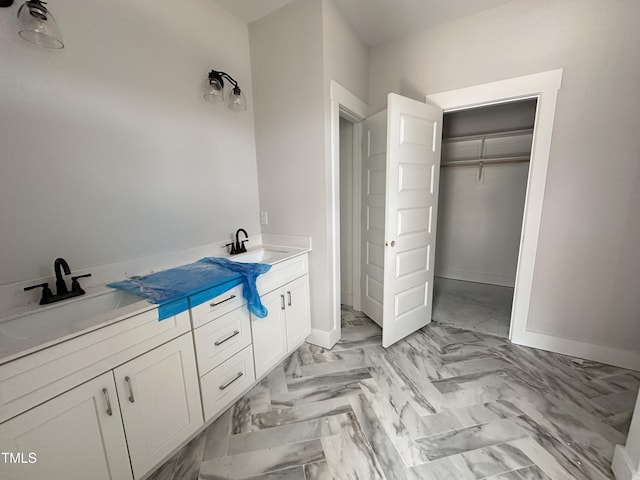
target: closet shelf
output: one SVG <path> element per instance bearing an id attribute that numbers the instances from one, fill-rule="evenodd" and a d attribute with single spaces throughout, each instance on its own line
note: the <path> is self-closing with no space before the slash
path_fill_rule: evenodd
<path id="1" fill-rule="evenodd" d="M 521 160 L 530 158 L 533 135 L 533 130 L 516 131 L 456 138 L 452 139 L 443 139 L 442 148 L 442 166 L 451 165 L 462 166 L 464 161 L 474 165 L 478 165 L 477 161 L 482 161 L 489 166 L 489 161 Z"/>
<path id="2" fill-rule="evenodd" d="M 489 158 L 481 159 L 458 161 L 453 161 L 441 164 L 441 168 L 458 167 L 470 167 L 500 165 L 523 163 L 526 163 L 530 161 L 530 157 L 513 157 L 509 158 L 487 159 Z"/>
<path id="3" fill-rule="evenodd" d="M 493 138 L 499 138 L 524 136 L 533 134 L 533 128 L 527 128 L 529 129 L 509 130 L 505 130 L 482 133 L 468 135 L 464 135 L 454 136 L 443 138 L 443 141 L 448 142 L 464 141 L 475 140 L 483 140 Z"/>

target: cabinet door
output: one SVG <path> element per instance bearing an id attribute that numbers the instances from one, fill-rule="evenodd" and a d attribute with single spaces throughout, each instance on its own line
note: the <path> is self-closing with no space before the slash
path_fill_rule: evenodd
<path id="1" fill-rule="evenodd" d="M 193 346 L 192 335 L 188 333 L 141 356 L 115 369 L 114 374 L 125 427 L 134 477 L 139 478 L 152 468 L 200 427 L 203 423 L 196 366 Z"/>
<path id="2" fill-rule="evenodd" d="M 262 304 L 268 309 L 268 315 L 264 318 L 258 318 L 252 314 L 251 319 L 251 326 L 254 351 L 255 370 L 256 378 L 260 377 L 285 357 L 287 353 L 287 347 L 285 313 L 285 294 L 283 289 L 279 289 L 261 297 Z"/>
<path id="3" fill-rule="evenodd" d="M 286 302 L 286 321 L 287 343 L 288 351 L 290 352 L 304 342 L 311 332 L 309 290 L 309 277 L 306 275 L 284 286 Z"/>
<path id="4" fill-rule="evenodd" d="M 108 372 L 38 406 L 0 425 L 0 443 L 3 452 L 10 452 L 14 458 L 3 459 L 0 469 L 0 476 L 4 479 L 16 480 L 39 479 L 62 480 L 89 478 L 93 480 L 115 480 L 132 478 L 123 426 L 112 373 Z"/>

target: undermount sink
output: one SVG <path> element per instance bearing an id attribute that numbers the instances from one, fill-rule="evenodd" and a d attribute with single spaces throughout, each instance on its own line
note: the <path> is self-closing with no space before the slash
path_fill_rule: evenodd
<path id="1" fill-rule="evenodd" d="M 287 257 L 292 253 L 288 250 L 281 250 L 269 247 L 270 248 L 261 248 L 231 257 L 230 260 L 245 263 L 261 263 L 272 264 Z"/>
<path id="2" fill-rule="evenodd" d="M 88 297 L 82 297 L 41 308 L 37 310 L 10 317 L 5 320 L 0 320 L 0 334 L 10 339 L 20 341 L 35 337 L 43 339 L 80 331 L 119 315 L 118 310 L 124 307 L 141 301 L 140 297 L 121 291 L 109 291 L 104 293 Z"/>

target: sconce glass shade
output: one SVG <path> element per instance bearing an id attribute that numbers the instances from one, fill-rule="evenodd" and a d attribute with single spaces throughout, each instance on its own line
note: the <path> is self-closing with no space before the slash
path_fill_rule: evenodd
<path id="1" fill-rule="evenodd" d="M 221 81 L 215 78 L 210 78 L 209 83 L 210 87 L 204 95 L 204 99 L 213 102 L 221 102 L 224 100 L 224 96 L 223 85 Z"/>
<path id="2" fill-rule="evenodd" d="M 246 99 L 244 94 L 240 88 L 236 86 L 232 91 L 229 98 L 229 108 L 234 111 L 237 112 L 246 110 L 247 106 L 246 105 Z"/>
<path id="3" fill-rule="evenodd" d="M 28 0 L 18 10 L 19 29 L 18 33 L 24 39 L 32 43 L 45 48 L 60 49 L 64 47 L 61 34 L 57 24 L 54 18 L 40 0 Z"/>

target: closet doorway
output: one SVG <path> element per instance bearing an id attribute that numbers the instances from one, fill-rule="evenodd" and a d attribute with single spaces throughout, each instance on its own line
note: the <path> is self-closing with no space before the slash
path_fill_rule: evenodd
<path id="1" fill-rule="evenodd" d="M 358 185 L 354 186 L 360 173 L 357 161 L 359 142 L 357 138 L 356 124 L 342 114 L 339 119 L 339 182 L 340 202 L 339 206 L 340 216 L 340 303 L 351 308 L 360 308 L 358 286 L 359 282 L 359 262 L 355 262 L 358 255 L 357 246 L 359 242 L 358 228 L 360 220 L 360 203 L 355 201 L 358 196 L 354 193 Z"/>
<path id="2" fill-rule="evenodd" d="M 453 326 L 507 338 L 509 334 L 515 283 L 521 239 L 526 194 L 537 103 L 537 97 L 524 100 L 445 113 L 443 120 L 443 134 L 435 267 L 433 320 Z"/>

